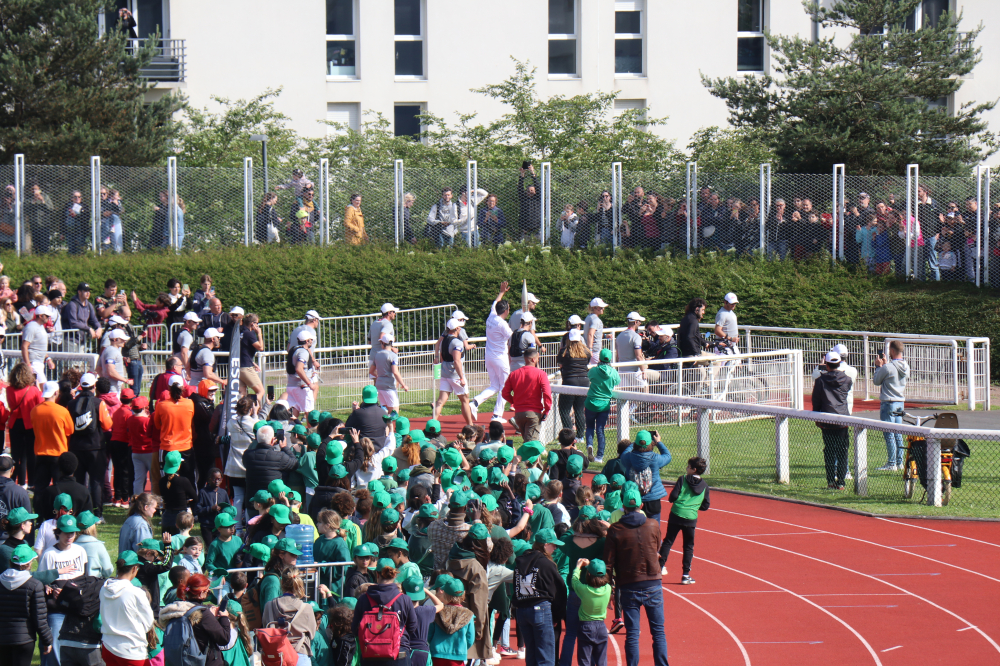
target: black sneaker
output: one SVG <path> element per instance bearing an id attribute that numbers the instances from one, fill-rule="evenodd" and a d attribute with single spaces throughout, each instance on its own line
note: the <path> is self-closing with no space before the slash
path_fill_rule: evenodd
<path id="1" fill-rule="evenodd" d="M 695 584 L 695 580 L 690 577 L 692 576 L 688 575 L 683 575 L 682 577 L 681 584 L 684 585 L 690 585 Z"/>

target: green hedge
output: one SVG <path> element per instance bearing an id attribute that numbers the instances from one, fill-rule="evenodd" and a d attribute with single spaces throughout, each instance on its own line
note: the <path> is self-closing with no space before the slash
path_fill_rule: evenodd
<path id="1" fill-rule="evenodd" d="M 260 315 L 263 321 L 297 319 L 311 307 L 325 316 L 376 312 L 385 300 L 404 308 L 454 302 L 470 315 L 469 333 L 481 334 L 486 311 L 504 278 L 512 283 L 511 301 L 519 301 L 522 278 L 542 301 L 536 310 L 541 330 L 560 330 L 569 314 L 585 315 L 589 300 L 598 295 L 610 304 L 604 318 L 607 325 L 620 326 L 630 309 L 665 322 L 679 321 L 686 303 L 695 296 L 708 299 L 711 313 L 727 291 L 737 291 L 741 301 L 738 312 L 741 324 L 990 337 L 1000 326 L 1000 307 L 995 290 L 979 289 L 965 283 L 908 284 L 841 266 L 831 267 L 828 255 L 804 263 L 705 257 L 692 259 L 645 256 L 623 252 L 612 258 L 597 251 L 573 252 L 560 249 L 514 248 L 432 251 L 334 245 L 330 247 L 302 246 L 234 247 L 207 252 L 73 257 L 58 255 L 17 259 L 8 253 L 0 255 L 13 286 L 34 274 L 59 276 L 72 288 L 78 281 L 89 281 L 97 293 L 108 276 L 151 302 L 173 276 L 196 287 L 201 273 L 211 274 L 224 305 L 238 304 Z M 1000 353 L 994 346 L 993 375 L 1000 378 Z"/>

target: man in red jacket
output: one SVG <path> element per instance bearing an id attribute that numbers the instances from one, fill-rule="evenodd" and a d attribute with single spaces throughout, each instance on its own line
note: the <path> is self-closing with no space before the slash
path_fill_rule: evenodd
<path id="1" fill-rule="evenodd" d="M 525 365 L 511 373 L 506 380 L 501 394 L 504 399 L 511 403 L 515 415 L 511 422 L 522 435 L 525 441 L 534 441 L 539 439 L 541 424 L 546 418 L 552 406 L 552 394 L 547 374 L 538 368 L 539 354 L 537 349 L 526 349 L 524 353 Z"/>

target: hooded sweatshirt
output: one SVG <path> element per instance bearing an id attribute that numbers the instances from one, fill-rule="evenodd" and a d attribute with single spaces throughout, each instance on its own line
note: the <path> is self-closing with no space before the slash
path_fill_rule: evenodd
<path id="1" fill-rule="evenodd" d="M 102 622 L 103 645 L 113 654 L 124 659 L 142 661 L 148 658 L 147 632 L 153 625 L 154 619 L 153 612 L 144 592 L 139 588 L 132 585 L 131 581 L 114 578 L 106 581 L 100 591 L 100 611 Z"/>
<path id="2" fill-rule="evenodd" d="M 221 650 L 229 644 L 231 635 L 231 624 L 228 617 L 216 617 L 207 606 L 203 606 L 199 611 L 192 612 L 189 618 L 194 636 L 199 649 L 206 654 L 205 666 L 224 666 L 224 661 Z M 158 620 L 158 625 L 165 630 L 169 622 L 182 617 L 191 609 L 195 607 L 194 603 L 186 601 L 176 601 L 162 608 L 159 613 Z"/>
<path id="3" fill-rule="evenodd" d="M 613 390 L 622 382 L 617 370 L 607 363 L 601 363 L 588 371 L 588 378 L 590 383 L 585 408 L 593 412 L 603 412 L 609 410 Z"/>
<path id="4" fill-rule="evenodd" d="M 314 613 L 311 606 L 292 596 L 286 594 L 270 601 L 263 609 L 263 623 L 266 627 L 272 622 L 276 622 L 288 631 L 288 638 L 294 650 L 298 653 L 312 656 L 311 643 L 317 631 L 317 625 Z"/>
<path id="5" fill-rule="evenodd" d="M 474 615 L 472 611 L 461 606 L 447 605 L 436 615 L 429 632 L 428 641 L 432 658 L 463 662 L 468 660 L 467 654 L 472 647 L 475 641 Z"/>
<path id="6" fill-rule="evenodd" d="M 527 551 L 517 558 L 515 562 L 514 587 L 514 597 L 512 602 L 513 608 L 526 608 L 546 601 L 551 602 L 553 607 L 562 608 L 566 602 L 567 589 L 556 564 L 542 553 L 533 549 Z"/>
<path id="7" fill-rule="evenodd" d="M 358 599 L 355 609 L 351 631 L 356 637 L 359 633 L 361 623 L 364 613 L 372 609 L 372 598 L 379 605 L 387 606 L 398 614 L 400 618 L 400 626 L 403 630 L 400 643 L 400 651 L 408 654 L 410 649 L 409 636 L 414 635 L 418 629 L 413 604 L 409 597 L 401 593 L 400 588 L 394 583 L 381 583 L 369 587 L 365 594 Z"/>
<path id="8" fill-rule="evenodd" d="M 852 379 L 839 369 L 820 374 L 814 381 L 812 400 L 813 411 L 841 415 L 850 415 L 848 399 L 852 389 Z M 818 422 L 815 424 L 821 428 L 839 428 L 843 426 Z"/>
<path id="9" fill-rule="evenodd" d="M 619 458 L 622 467 L 625 471 L 626 478 L 635 481 L 640 485 L 640 491 L 644 491 L 642 497 L 643 503 L 661 499 L 667 495 L 660 478 L 660 470 L 671 462 L 671 454 L 661 441 L 655 444 L 657 451 L 651 450 L 636 452 L 631 444 Z M 648 488 L 643 488 L 643 479 Z"/>
<path id="10" fill-rule="evenodd" d="M 884 365 L 876 369 L 873 378 L 873 384 L 880 387 L 880 402 L 904 402 L 904 393 L 910 370 L 908 363 L 903 358 L 890 360 Z"/>
<path id="11" fill-rule="evenodd" d="M 707 511 L 710 507 L 708 483 L 699 475 L 686 475 L 678 478 L 670 494 L 668 499 L 673 505 L 670 516 L 669 521 L 685 525 L 695 525 L 698 511 Z"/>
<path id="12" fill-rule="evenodd" d="M 29 571 L 9 569 L 0 574 L 0 645 L 22 645 L 35 642 L 36 633 L 40 637 L 39 645 L 40 651 L 52 644 L 52 635 L 48 625 L 44 586 L 42 582 L 32 577 Z"/>

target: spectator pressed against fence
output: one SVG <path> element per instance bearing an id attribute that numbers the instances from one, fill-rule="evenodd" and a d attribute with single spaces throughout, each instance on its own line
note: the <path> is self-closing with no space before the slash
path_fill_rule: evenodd
<path id="1" fill-rule="evenodd" d="M 454 238 L 457 232 L 460 212 L 458 204 L 453 201 L 453 193 L 451 188 L 446 187 L 442 191 L 441 196 L 437 203 L 432 206 L 428 215 L 425 233 L 429 239 L 440 247 L 454 245 Z"/>
<path id="2" fill-rule="evenodd" d="M 518 182 L 519 212 L 519 228 L 521 241 L 526 241 L 532 238 L 538 238 L 541 222 L 541 203 L 538 188 L 538 179 L 535 173 L 534 165 L 530 163 L 525 163 L 520 170 Z M 531 183 L 526 189 L 524 184 L 526 171 L 530 173 Z"/>
<path id="3" fill-rule="evenodd" d="M 848 397 L 853 389 L 853 381 L 841 368 L 841 356 L 837 351 L 831 351 L 825 355 L 826 371 L 815 379 L 813 389 L 813 411 L 849 416 Z M 828 489 L 844 490 L 848 463 L 849 427 L 817 421 L 816 425 L 821 429 L 824 446 L 824 457 Z"/>
<path id="4" fill-rule="evenodd" d="M 881 354 L 875 361 L 876 369 L 873 378 L 873 384 L 880 387 L 880 419 L 885 422 L 894 423 L 902 423 L 902 417 L 894 414 L 904 409 L 904 393 L 910 373 L 910 367 L 903 357 L 904 345 L 902 341 L 894 340 L 889 345 L 889 360 Z M 885 431 L 884 435 L 887 453 L 887 462 L 878 471 L 897 471 L 902 469 L 904 454 L 902 434 Z"/>

